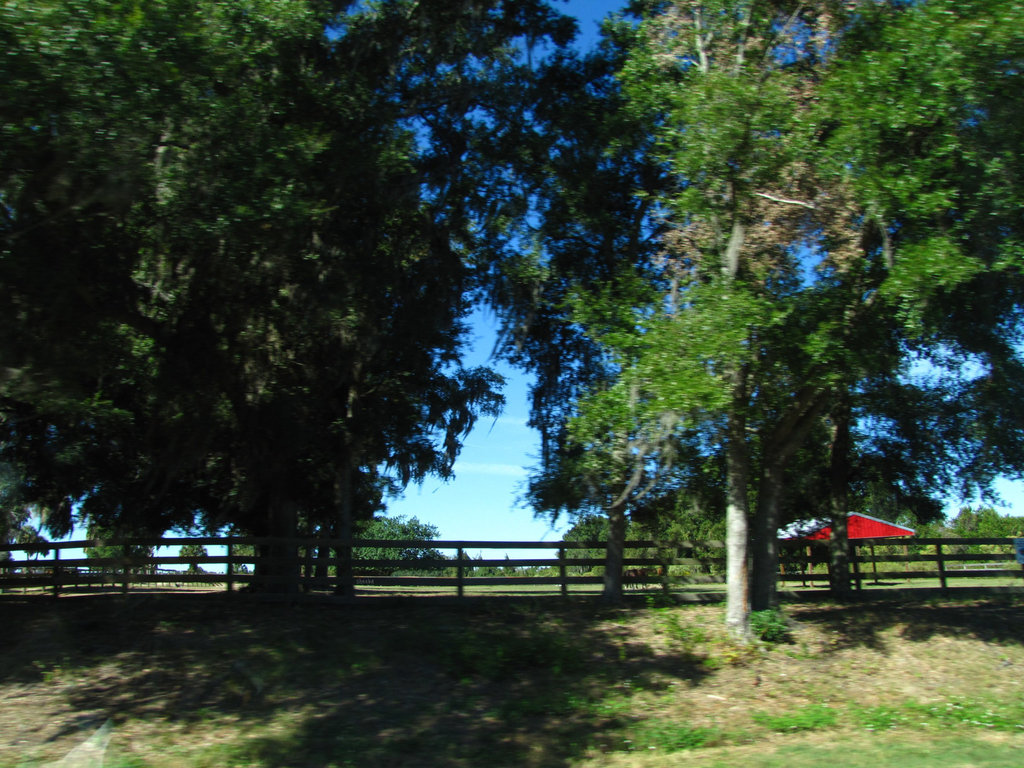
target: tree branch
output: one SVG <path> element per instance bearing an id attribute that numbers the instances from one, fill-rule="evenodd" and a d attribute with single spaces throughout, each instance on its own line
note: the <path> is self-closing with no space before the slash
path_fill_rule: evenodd
<path id="1" fill-rule="evenodd" d="M 783 414 L 766 440 L 765 454 L 771 456 L 780 463 L 785 463 L 794 452 L 799 448 L 812 424 L 824 407 L 832 393 L 832 388 L 805 385 L 795 396 L 793 401 Z"/>
<path id="2" fill-rule="evenodd" d="M 724 262 L 722 266 L 722 271 L 724 275 L 730 279 L 734 279 L 739 275 L 740 261 L 740 255 L 745 239 L 745 228 L 738 216 L 734 220 L 733 225 L 726 248 Z"/>
<path id="3" fill-rule="evenodd" d="M 774 202 L 804 207 L 812 210 L 816 210 L 816 206 L 812 203 L 808 203 L 803 201 L 776 196 L 768 193 L 759 192 L 755 192 L 754 195 Z"/>
<path id="4" fill-rule="evenodd" d="M 694 18 L 694 22 L 697 50 L 699 62 L 699 71 L 703 74 L 707 74 L 710 70 L 710 63 L 708 55 L 707 48 L 710 44 L 713 37 L 713 33 L 709 32 L 705 34 L 702 13 L 699 7 L 695 11 Z"/>

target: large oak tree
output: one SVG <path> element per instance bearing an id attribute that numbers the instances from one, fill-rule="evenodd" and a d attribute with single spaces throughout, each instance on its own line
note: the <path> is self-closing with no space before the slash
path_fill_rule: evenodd
<path id="1" fill-rule="evenodd" d="M 3 140 L 0 149 L 0 341 L 2 457 L 23 480 L 18 498 L 42 511 L 54 533 L 71 529 L 72 511 L 112 529 L 159 533 L 175 525 L 233 526 L 254 534 L 294 536 L 302 520 L 311 531 L 347 536 L 355 518 L 371 516 L 387 483 L 402 485 L 430 474 L 449 475 L 462 438 L 479 413 L 493 413 L 500 404 L 495 373 L 459 365 L 466 318 L 488 241 L 503 225 L 490 214 L 505 181 L 500 151 L 524 110 L 513 98 L 531 70 L 524 50 L 545 34 L 564 42 L 573 29 L 543 2 L 424 2 L 328 3 L 287 0 L 229 3 L 175 0 L 145 3 L 66 1 L 3 6 Z"/>
<path id="2" fill-rule="evenodd" d="M 640 2 L 647 16 L 621 77 L 637 110 L 650 118 L 662 162 L 675 179 L 675 189 L 658 198 L 667 225 L 662 297 L 636 312 L 634 337 L 595 332 L 618 362 L 619 381 L 581 400 L 573 437 L 584 453 L 607 454 L 602 465 L 612 468 L 620 456 L 658 466 L 658 457 L 630 443 L 630 436 L 675 424 L 688 429 L 701 453 L 722 455 L 730 560 L 727 620 L 737 634 L 744 634 L 746 611 L 774 605 L 778 529 L 787 496 L 788 465 L 812 437 L 833 460 L 829 473 L 835 506 L 844 506 L 852 430 L 872 416 L 871 382 L 906 383 L 921 360 L 957 361 L 944 369 L 961 376 L 980 425 L 944 455 L 963 469 L 968 481 L 985 485 L 984 467 L 1018 468 L 1014 392 L 1019 308 L 1019 230 L 1016 139 L 1020 98 L 1011 93 L 1019 76 L 1021 37 L 1007 21 L 1020 10 L 1017 3 L 853 5 L 828 3 L 734 2 Z M 988 375 L 974 376 L 960 364 L 969 359 Z M 747 579 L 748 544 L 755 566 Z"/>

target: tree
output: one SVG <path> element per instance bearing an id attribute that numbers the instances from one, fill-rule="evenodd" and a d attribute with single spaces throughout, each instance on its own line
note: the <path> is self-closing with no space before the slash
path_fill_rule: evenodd
<path id="1" fill-rule="evenodd" d="M 212 530 L 230 524 L 255 535 L 293 536 L 301 523 L 326 535 L 350 537 L 354 520 L 371 516 L 386 491 L 432 474 L 449 476 L 462 438 L 478 414 L 495 414 L 501 402 L 495 373 L 458 365 L 475 270 L 470 256 L 492 229 L 479 196 L 499 187 L 491 168 L 466 161 L 467 153 L 505 140 L 511 122 L 494 96 L 529 70 L 518 61 L 517 40 L 550 34 L 564 41 L 567 26 L 542 2 L 385 2 L 358 5 L 254 0 L 251 4 L 155 2 L 140 10 L 124 3 L 69 1 L 4 8 L 4 78 L 16 86 L 6 104 L 0 176 L 2 254 L 0 258 L 3 456 L 26 478 L 22 488 L 56 533 L 70 529 L 73 509 L 96 523 L 154 532 L 199 521 Z"/>
<path id="2" fill-rule="evenodd" d="M 189 562 L 186 572 L 192 574 L 201 574 L 206 572 L 199 563 L 199 558 L 204 558 L 208 556 L 208 552 L 205 546 L 198 544 L 187 544 L 181 546 L 179 556 L 185 558 L 196 558 Z"/>
<path id="3" fill-rule="evenodd" d="M 705 452 L 723 455 L 730 585 L 726 620 L 738 636 L 746 634 L 748 517 L 754 562 L 750 598 L 757 610 L 773 605 L 778 554 L 776 538 L 784 507 L 788 467 L 829 414 L 834 505 L 842 507 L 852 443 L 847 432 L 868 415 L 861 393 L 872 380 L 900 380 L 922 356 L 938 359 L 952 350 L 991 355 L 995 370 L 1014 370 L 1012 350 L 996 343 L 996 329 L 1015 328 L 1017 223 L 995 217 L 1008 241 L 988 235 L 994 224 L 975 216 L 1003 211 L 1019 193 L 1009 175 L 993 174 L 976 164 L 989 157 L 1003 168 L 1017 161 L 1004 155 L 1017 128 L 1002 120 L 1017 111 L 996 105 L 1014 72 L 976 32 L 998 22 L 979 6 L 953 12 L 939 3 L 861 9 L 854 15 L 835 3 L 645 3 L 648 14 L 621 77 L 637 110 L 652 116 L 659 154 L 677 186 L 660 197 L 668 226 L 662 298 L 638 311 L 632 350 L 614 342 L 621 368 L 618 402 L 645 423 L 691 425 Z M 992 275 L 1007 270 L 997 311 L 980 322 L 945 310 L 945 297 L 962 307 L 993 287 Z M 599 392 L 583 404 L 583 415 L 599 422 L 608 396 Z M 1019 44 L 1015 32 L 1001 31 L 1001 57 Z M 1007 429 L 997 453 L 1012 458 L 1017 446 Z M 1018 423 L 1012 409 L 999 408 L 1006 417 L 996 431 Z M 1002 76 L 982 81 L 980 71 L 994 68 Z M 1000 396 L 1010 391 L 1009 377 L 1001 377 Z M 970 482 L 984 482 L 984 472 L 970 471 Z M 964 202 L 951 214 L 951 200 Z"/>
<path id="4" fill-rule="evenodd" d="M 563 536 L 563 541 L 582 542 L 594 542 L 607 541 L 609 532 L 609 519 L 603 515 L 582 515 Z M 601 550 L 568 549 L 564 555 L 569 559 L 587 559 L 597 556 Z M 573 566 L 580 573 L 587 573 L 593 569 L 589 566 Z"/>
<path id="5" fill-rule="evenodd" d="M 540 467 L 530 481 L 527 495 L 536 513 L 543 516 L 605 514 L 612 521 L 606 555 L 604 598 L 613 601 L 621 598 L 621 563 L 628 505 L 645 485 L 642 472 L 625 460 L 605 473 L 571 437 L 568 425 L 575 401 L 589 388 L 612 382 L 618 362 L 600 346 L 596 325 L 611 333 L 631 328 L 631 308 L 649 302 L 657 241 L 649 214 L 653 202 L 634 193 L 638 190 L 652 192 L 660 186 L 663 173 L 645 149 L 652 139 L 643 122 L 624 109 L 623 91 L 613 76 L 633 38 L 632 25 L 621 21 L 605 24 L 606 39 L 598 49 L 584 56 L 560 56 L 542 70 L 522 182 L 532 203 L 521 219 L 521 238 L 529 248 L 499 262 L 489 294 L 504 321 L 503 355 L 537 377 L 532 392 L 531 424 L 541 433 Z M 634 436 L 623 436 L 616 454 L 624 459 Z M 590 327 L 577 316 L 585 309 Z"/>
<path id="6" fill-rule="evenodd" d="M 43 529 L 32 507 L 23 502 L 20 492 L 20 485 L 10 465 L 0 464 L 0 543 L 23 545 L 30 544 L 43 544 L 47 542 Z M 0 559 L 10 559 L 10 552 L 0 553 Z M 39 550 L 45 554 L 46 550 Z"/>
<path id="7" fill-rule="evenodd" d="M 952 536 L 966 538 L 974 537 L 981 538 L 1002 538 L 1019 537 L 1024 524 L 1024 519 L 1019 517 L 1001 516 L 994 508 L 987 506 L 975 508 L 967 506 L 961 508 L 956 516 L 948 525 L 948 530 Z"/>
<path id="8" fill-rule="evenodd" d="M 154 557 L 154 547 L 149 545 L 121 543 L 110 543 L 125 538 L 115 530 L 94 525 L 88 529 L 88 537 L 98 543 L 84 548 L 84 554 L 89 559 L 100 561 L 108 561 L 97 567 L 107 571 L 116 570 L 118 566 L 109 562 L 124 563 L 124 567 L 133 573 L 151 573 L 154 567 L 150 564 L 139 565 L 138 562 Z"/>
<path id="9" fill-rule="evenodd" d="M 434 561 L 446 559 L 437 548 L 427 547 L 425 543 L 438 538 L 441 533 L 437 527 L 420 521 L 415 517 L 410 518 L 400 517 L 376 517 L 359 525 L 357 531 L 359 538 L 370 540 L 388 540 L 405 542 L 401 547 L 390 547 L 378 545 L 373 547 L 358 547 L 353 550 L 353 560 L 381 560 Z M 394 572 L 394 568 L 383 569 L 376 565 L 373 570 L 387 576 Z"/>
<path id="10" fill-rule="evenodd" d="M 805 126 L 813 104 L 811 96 L 822 56 L 817 40 L 833 21 L 826 7 L 772 2 L 750 4 L 681 2 L 666 5 L 643 24 L 644 43 L 635 50 L 622 74 L 628 91 L 641 110 L 655 114 L 661 154 L 678 183 L 663 202 L 674 229 L 666 240 L 672 258 L 666 269 L 673 279 L 662 308 L 644 320 L 644 346 L 635 366 L 660 419 L 715 427 L 707 436 L 721 447 L 725 461 L 728 579 L 727 623 L 736 635 L 745 637 L 748 608 L 747 541 L 751 533 L 755 544 L 754 602 L 759 602 L 761 560 L 772 559 L 782 479 L 786 465 L 823 409 L 831 386 L 829 368 L 835 345 L 828 332 L 829 317 L 819 308 L 835 291 L 800 290 L 800 249 L 814 248 L 814 231 L 834 231 L 845 215 L 840 205 L 818 206 L 823 186 L 806 162 L 808 139 Z M 748 534 L 749 500 L 755 469 L 759 472 L 756 524 Z M 747 432 L 755 427 L 764 438 L 752 445 Z M 818 346 L 818 356 L 807 355 L 808 341 Z"/>
<path id="11" fill-rule="evenodd" d="M 964 497 L 987 496 L 997 474 L 1021 472 L 1019 399 L 1016 394 L 1020 302 L 1019 261 L 1021 234 L 1018 217 L 1006 215 L 1022 194 L 1015 172 L 1021 101 L 1015 94 L 1016 69 L 1006 63 L 1019 58 L 1024 40 L 1008 22 L 1022 11 L 1018 2 L 956 5 L 939 2 L 907 7 L 881 5 L 865 10 L 843 41 L 842 60 L 826 83 L 825 100 L 836 117 L 827 127 L 827 155 L 853 187 L 866 216 L 876 218 L 887 278 L 879 290 L 904 334 L 904 363 L 899 375 L 865 386 L 869 409 L 860 417 L 875 428 L 865 431 L 869 467 L 853 473 L 873 483 L 873 498 L 897 513 L 894 504 L 923 523 L 941 515 L 940 497 L 954 490 Z M 923 376 L 924 360 L 935 373 Z"/>

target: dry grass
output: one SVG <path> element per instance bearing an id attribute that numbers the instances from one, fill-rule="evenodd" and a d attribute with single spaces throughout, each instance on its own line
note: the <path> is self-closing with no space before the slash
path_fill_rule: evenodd
<path id="1" fill-rule="evenodd" d="M 942 765 L 971 765 L 973 744 L 990 756 L 1022 746 L 1024 709 L 1024 616 L 1021 599 L 854 606 L 793 605 L 786 608 L 793 622 L 791 643 L 743 648 L 725 639 L 720 606 L 657 606 L 641 595 L 619 610 L 600 607 L 591 599 L 573 599 L 379 600 L 353 606 L 266 604 L 236 594 L 174 597 L 0 598 L 5 663 L 0 678 L 0 767 L 58 760 L 108 719 L 114 727 L 106 766 L 525 766 L 800 765 L 801 748 L 824 755 L 839 742 L 867 752 L 881 740 L 906 751 L 905 767 L 917 764 L 908 755 L 937 739 L 955 738 Z M 855 765 L 838 753 L 834 765 Z"/>

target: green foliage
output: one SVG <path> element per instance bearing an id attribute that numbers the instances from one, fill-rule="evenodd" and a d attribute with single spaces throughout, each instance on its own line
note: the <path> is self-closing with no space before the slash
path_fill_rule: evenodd
<path id="1" fill-rule="evenodd" d="M 909 715 L 905 707 L 886 705 L 878 705 L 870 707 L 855 708 L 851 714 L 857 723 L 866 729 L 872 731 L 880 731 L 887 730 L 908 722 Z"/>
<path id="2" fill-rule="evenodd" d="M 563 536 L 563 540 L 578 542 L 603 542 L 608 540 L 609 532 L 609 526 L 607 517 L 600 515 L 590 514 L 581 516 L 575 523 Z M 567 559 L 599 559 L 604 557 L 604 549 L 566 549 L 566 555 Z M 585 565 L 569 566 L 571 572 L 578 574 L 584 574 L 599 571 L 603 566 Z"/>
<path id="3" fill-rule="evenodd" d="M 811 40 L 827 40 L 834 20 L 820 7 L 781 2 L 700 4 L 681 2 L 652 6 L 619 75 L 632 109 L 647 119 L 669 182 L 659 198 L 668 225 L 662 239 L 665 249 L 658 278 L 660 294 L 638 313 L 636 340 L 627 360 L 613 347 L 609 353 L 622 361 L 617 381 L 583 400 L 569 432 L 604 471 L 593 478 L 614 498 L 625 477 L 646 489 L 679 480 L 667 470 L 681 456 L 721 459 L 705 465 L 722 474 L 686 478 L 687 502 L 702 502 L 713 487 L 730 500 L 714 506 L 731 514 L 729 557 L 735 563 L 746 560 L 747 505 L 759 492 L 765 503 L 758 513 L 756 542 L 776 536 L 779 494 L 751 483 L 759 467 L 775 482 L 834 387 L 847 370 L 838 250 L 823 257 L 828 264 L 819 274 L 803 267 L 821 239 L 850 224 L 830 203 L 828 213 L 817 202 L 836 193 L 818 174 L 813 164 L 814 94 L 820 80 L 821 59 Z M 755 561 L 755 586 L 765 586 L 769 567 Z M 730 602 L 741 612 L 740 585 L 733 578 Z"/>
<path id="4" fill-rule="evenodd" d="M 508 102 L 530 92 L 518 42 L 551 36 L 565 43 L 567 24 L 543 4 L 463 5 L 395 0 L 379 4 L 328 4 L 295 0 L 247 4 L 65 0 L 2 6 L 0 77 L 13 88 L 0 127 L 0 286 L 2 457 L 24 478 L 22 487 L 56 533 L 71 530 L 73 509 L 105 526 L 130 518 L 154 531 L 200 522 L 215 528 L 229 522 L 252 534 L 295 534 L 301 518 L 309 530 L 348 535 L 351 519 L 371 517 L 385 493 L 429 475 L 449 476 L 462 440 L 478 415 L 496 413 L 502 402 L 493 370 L 460 366 L 469 296 L 479 285 L 473 259 L 497 240 L 490 211 L 506 178 L 486 161 L 524 111 Z"/>
<path id="5" fill-rule="evenodd" d="M 662 185 L 643 199 L 658 203 L 657 235 L 664 250 L 642 275 L 653 291 L 646 304 L 624 308 L 613 303 L 621 275 L 572 293 L 573 318 L 599 349 L 606 366 L 567 416 L 561 470 L 544 479 L 572 492 L 534 498 L 591 509 L 647 505 L 658 515 L 672 514 L 660 500 L 678 493 L 686 508 L 712 519 L 728 508 L 745 524 L 747 503 L 754 509 L 754 542 L 773 541 L 786 509 L 799 509 L 808 498 L 823 509 L 893 507 L 884 514 L 914 514 L 924 522 L 939 513 L 937 498 L 955 486 L 968 494 L 989 488 L 996 474 L 1024 464 L 1019 391 L 1020 253 L 1021 104 L 1016 61 L 1024 52 L 1017 1 L 877 5 L 854 9 L 835 4 L 680 2 L 635 5 L 645 14 L 617 71 L 627 113 L 645 126 L 664 175 Z M 760 545 L 754 552 L 754 605 L 770 606 L 776 562 L 772 550 Z M 831 460 L 836 420 L 821 421 L 850 408 L 853 436 Z M 928 381 L 915 370 L 923 360 L 940 366 L 943 374 Z M 674 465 L 702 461 L 704 473 L 674 472 Z M 739 533 L 730 552 L 735 563 L 745 559 Z"/>
<path id="6" fill-rule="evenodd" d="M 606 517 L 592 514 L 579 517 L 568 531 L 563 535 L 563 540 L 578 542 L 595 542 L 607 540 L 609 524 Z"/>
<path id="7" fill-rule="evenodd" d="M 1022 728 L 1022 717 L 1024 710 L 1020 703 L 1010 702 L 984 702 L 959 698 L 954 698 L 941 703 L 920 704 L 907 708 L 920 718 L 942 727 L 961 727 L 982 728 L 1000 731 L 1019 732 Z"/>
<path id="8" fill-rule="evenodd" d="M 788 622 L 783 612 L 777 609 L 764 610 L 752 612 L 750 616 L 750 629 L 754 637 L 768 643 L 782 643 L 790 640 L 790 631 Z"/>
<path id="9" fill-rule="evenodd" d="M 707 642 L 709 638 L 705 628 L 683 623 L 684 616 L 678 612 L 669 612 L 663 618 L 662 631 L 689 652 L 693 652 L 699 646 Z"/>
<path id="10" fill-rule="evenodd" d="M 435 526 L 421 522 L 415 517 L 410 518 L 400 517 L 379 517 L 360 523 L 357 528 L 358 538 L 372 540 L 391 540 L 407 542 L 426 542 L 439 537 L 441 531 Z M 400 547 L 388 547 L 379 545 L 374 547 L 353 547 L 353 559 L 357 561 L 362 560 L 444 560 L 444 556 L 439 550 L 423 545 L 408 543 Z M 392 573 L 397 569 L 375 566 L 374 570 Z M 410 566 L 405 566 L 403 570 L 409 570 Z"/>
<path id="11" fill-rule="evenodd" d="M 538 672 L 556 677 L 580 673 L 587 665 L 585 655 L 580 653 L 571 634 L 564 627 L 553 626 L 528 632 L 510 632 L 496 633 L 485 630 L 472 630 L 456 633 L 442 631 L 430 637 L 430 646 L 424 649 L 441 662 L 446 672 L 456 679 L 477 678 L 495 682 L 514 680 L 527 671 Z"/>
<path id="12" fill-rule="evenodd" d="M 153 565 L 136 565 L 133 561 L 142 560 L 153 557 L 155 547 L 141 544 L 111 544 L 107 542 L 129 538 L 114 529 L 93 525 L 88 530 L 88 538 L 100 541 L 98 546 L 85 547 L 83 551 L 87 558 L 98 560 L 111 560 L 115 562 L 129 564 L 131 573 L 147 573 L 152 571 Z M 121 566 L 107 564 L 98 567 L 103 570 L 112 571 L 118 571 Z"/>
<path id="13" fill-rule="evenodd" d="M 7 464 L 0 464 L 0 542 L 7 544 L 44 544 L 47 540 L 43 532 L 43 528 L 30 505 L 24 503 L 20 483 L 12 467 Z M 9 559 L 10 553 L 0 553 L 0 559 Z M 42 555 L 48 554 L 48 550 L 37 550 Z"/>
<path id="14" fill-rule="evenodd" d="M 1024 518 L 1007 516 L 1002 516 L 992 507 L 980 507 L 976 509 L 967 506 L 960 509 L 956 517 L 948 523 L 946 529 L 950 535 L 960 538 L 1004 538 L 1019 537 L 1024 535 Z"/>
<path id="15" fill-rule="evenodd" d="M 180 556 L 184 558 L 205 558 L 208 554 L 206 547 L 199 544 L 187 544 L 180 547 Z M 187 572 L 193 574 L 206 573 L 197 560 L 188 563 Z"/>
<path id="16" fill-rule="evenodd" d="M 232 550 L 232 556 L 254 559 L 257 551 L 253 545 L 233 545 Z M 233 564 L 230 566 L 233 573 L 245 574 L 250 573 L 252 569 L 250 565 L 244 563 L 240 564 Z"/>
<path id="17" fill-rule="evenodd" d="M 577 412 L 577 399 L 610 383 L 636 341 L 637 312 L 647 306 L 657 292 L 650 280 L 657 271 L 652 262 L 659 246 L 650 235 L 655 192 L 664 181 L 656 160 L 649 152 L 652 138 L 647 125 L 628 109 L 615 73 L 636 35 L 629 22 L 607 25 L 607 37 L 597 50 L 583 56 L 562 56 L 545 67 L 539 83 L 545 92 L 538 105 L 532 151 L 538 162 L 528 168 L 528 182 L 538 195 L 538 206 L 528 219 L 525 235 L 536 246 L 531 269 L 509 271 L 499 264 L 502 281 L 491 294 L 504 316 L 504 353 L 536 375 L 530 422 L 542 433 L 540 468 L 529 484 L 528 499 L 538 513 L 553 515 L 603 512 L 612 492 L 604 483 L 621 483 L 622 476 L 603 471 L 585 445 L 603 440 L 609 427 L 633 426 L 632 415 L 623 409 L 619 392 L 597 406 L 604 410 L 593 432 L 571 442 L 567 424 Z"/>

